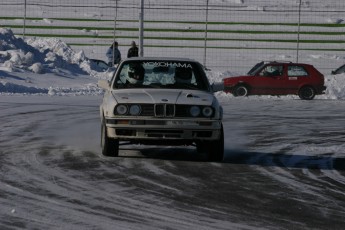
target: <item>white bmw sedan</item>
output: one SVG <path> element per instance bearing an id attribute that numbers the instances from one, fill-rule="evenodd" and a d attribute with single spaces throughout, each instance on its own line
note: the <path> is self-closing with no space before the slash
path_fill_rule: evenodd
<path id="1" fill-rule="evenodd" d="M 101 124 L 101 138 L 102 154 L 106 156 L 119 156 L 119 141 L 126 141 L 132 144 L 169 145 L 191 145 L 196 146 L 198 152 L 207 152 L 211 161 L 222 161 L 224 153 L 224 141 L 222 121 L 222 109 L 213 93 L 222 89 L 220 85 L 210 85 L 203 67 L 199 62 L 190 59 L 172 58 L 128 58 L 120 63 L 111 81 L 101 80 L 97 84 L 105 90 L 103 100 L 100 106 Z"/>

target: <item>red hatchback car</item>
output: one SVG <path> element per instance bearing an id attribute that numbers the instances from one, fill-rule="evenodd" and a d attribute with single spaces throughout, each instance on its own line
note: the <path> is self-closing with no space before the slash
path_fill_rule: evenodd
<path id="1" fill-rule="evenodd" d="M 323 94 L 326 88 L 324 85 L 324 77 L 314 66 L 307 64 L 284 62 L 260 62 L 253 67 L 246 76 L 241 76 L 224 78 L 224 92 L 231 93 L 235 96 L 262 95 L 284 95 L 293 94 L 297 95 L 304 100 L 312 100 L 316 95 Z"/>

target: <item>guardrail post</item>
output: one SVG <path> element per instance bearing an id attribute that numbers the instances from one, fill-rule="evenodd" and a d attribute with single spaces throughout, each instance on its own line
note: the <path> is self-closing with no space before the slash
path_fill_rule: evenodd
<path id="1" fill-rule="evenodd" d="M 143 44 L 144 34 L 144 0 L 141 0 L 140 3 L 139 21 L 139 52 L 139 56 L 142 57 L 144 56 L 144 48 Z"/>
<path id="2" fill-rule="evenodd" d="M 296 63 L 300 62 L 299 61 L 299 47 L 300 35 L 300 31 L 301 15 L 301 8 L 302 0 L 299 0 L 299 10 L 298 15 L 299 13 L 298 22 L 298 28 L 297 39 L 296 58 Z"/>
<path id="3" fill-rule="evenodd" d="M 204 47 L 204 56 L 203 65 L 206 67 L 207 50 L 207 40 L 208 24 L 208 12 L 209 4 L 209 0 L 206 0 L 206 13 L 205 28 L 205 32 Z"/>
<path id="4" fill-rule="evenodd" d="M 26 11 L 27 7 L 27 2 L 28 1 L 24 0 L 24 15 L 23 30 L 23 41 L 25 39 L 25 35 L 26 23 L 26 13 L 27 9 Z"/>

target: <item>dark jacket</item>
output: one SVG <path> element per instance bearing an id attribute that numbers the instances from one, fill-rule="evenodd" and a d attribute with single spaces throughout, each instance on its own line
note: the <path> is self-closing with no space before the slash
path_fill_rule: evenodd
<path id="1" fill-rule="evenodd" d="M 118 48 L 117 47 L 113 48 L 112 46 L 110 47 L 109 47 L 106 53 L 107 59 L 108 57 L 108 62 L 112 64 L 112 65 L 114 64 L 118 64 L 121 60 L 121 54 Z M 113 56 L 113 50 L 115 51 Z M 113 57 L 114 55 L 114 59 L 113 61 Z"/>
<path id="2" fill-rule="evenodd" d="M 127 55 L 128 58 L 133 57 L 138 57 L 138 47 L 136 46 L 132 46 L 134 47 L 129 48 Z"/>

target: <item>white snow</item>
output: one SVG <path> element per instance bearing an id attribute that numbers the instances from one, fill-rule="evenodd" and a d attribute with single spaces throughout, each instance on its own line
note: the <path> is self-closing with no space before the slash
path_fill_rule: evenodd
<path id="1" fill-rule="evenodd" d="M 20 38 L 16 38 L 10 29 L 6 29 L 0 28 L 0 94 L 22 94 L 73 95 L 83 95 L 88 94 L 97 95 L 103 92 L 96 85 L 98 79 L 105 78 L 109 78 L 112 74 L 112 70 L 109 72 L 102 72 L 96 67 L 91 65 L 89 60 L 81 50 L 77 52 L 72 49 L 62 41 L 54 38 L 48 39 L 31 38 L 24 41 Z"/>

